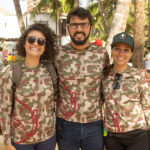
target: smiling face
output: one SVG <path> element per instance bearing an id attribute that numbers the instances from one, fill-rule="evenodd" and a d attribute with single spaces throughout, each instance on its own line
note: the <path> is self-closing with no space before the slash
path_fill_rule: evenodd
<path id="1" fill-rule="evenodd" d="M 46 40 L 44 35 L 39 31 L 35 30 L 34 30 L 30 32 L 29 33 L 26 39 L 25 46 L 24 45 L 26 53 L 26 57 L 35 57 L 33 58 L 37 57 L 39 59 L 40 57 L 43 53 L 45 49 L 45 40 Z M 43 44 L 40 43 L 43 41 Z"/>
<path id="2" fill-rule="evenodd" d="M 80 19 L 78 16 L 74 16 L 70 18 L 70 22 L 68 26 L 68 30 L 73 44 L 77 46 L 83 46 L 89 43 L 88 39 L 90 34 L 91 28 L 91 26 L 89 22 L 88 18 L 84 19 Z"/>
<path id="3" fill-rule="evenodd" d="M 128 65 L 128 63 L 132 55 L 132 52 L 131 47 L 126 44 L 122 43 L 118 43 L 114 45 L 112 49 L 112 56 L 115 68 L 116 67 L 121 67 L 126 69 Z"/>

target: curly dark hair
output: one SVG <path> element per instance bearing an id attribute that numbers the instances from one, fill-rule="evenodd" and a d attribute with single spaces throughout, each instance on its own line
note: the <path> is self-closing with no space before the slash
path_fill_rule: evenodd
<path id="1" fill-rule="evenodd" d="M 92 16 L 89 10 L 85 9 L 81 7 L 76 7 L 74 8 L 68 13 L 67 18 L 67 24 L 71 23 L 70 22 L 71 17 L 76 16 L 77 16 L 81 19 L 83 20 L 84 19 L 88 18 L 88 19 L 90 23 L 91 26 L 92 24 Z"/>
<path id="2" fill-rule="evenodd" d="M 48 27 L 48 25 L 40 23 L 36 23 L 31 25 L 30 25 L 21 36 L 18 41 L 16 45 L 17 54 L 21 56 L 26 57 L 26 53 L 24 45 L 25 45 L 26 39 L 28 35 L 30 32 L 35 30 L 40 32 L 44 35 L 46 39 L 45 50 L 43 54 L 41 55 L 40 60 L 41 61 L 54 61 L 55 55 L 56 40 L 56 36 L 50 27 Z"/>

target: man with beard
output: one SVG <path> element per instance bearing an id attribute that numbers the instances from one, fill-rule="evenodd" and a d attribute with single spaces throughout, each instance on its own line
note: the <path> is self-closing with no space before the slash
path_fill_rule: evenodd
<path id="1" fill-rule="evenodd" d="M 57 103 L 57 139 L 59 150 L 79 150 L 80 148 L 83 150 L 103 150 L 103 142 L 102 119 L 101 107 L 100 90 L 100 84 L 102 72 L 103 68 L 108 65 L 109 61 L 108 55 L 106 51 L 100 47 L 94 44 L 90 44 L 89 40 L 89 36 L 91 31 L 92 25 L 92 17 L 90 12 L 83 8 L 79 7 L 71 10 L 67 16 L 67 28 L 71 39 L 71 43 L 60 48 L 56 55 L 56 64 L 58 71 L 60 81 L 59 88 L 60 95 L 59 99 Z"/>

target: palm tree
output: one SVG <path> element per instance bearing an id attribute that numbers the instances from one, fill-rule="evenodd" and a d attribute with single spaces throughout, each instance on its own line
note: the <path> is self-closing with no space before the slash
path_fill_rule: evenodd
<path id="1" fill-rule="evenodd" d="M 80 6 L 79 5 L 79 0 L 74 0 L 74 7 Z"/>
<path id="2" fill-rule="evenodd" d="M 18 20 L 19 25 L 21 33 L 23 33 L 25 31 L 25 27 L 23 18 L 20 5 L 19 0 L 13 0 L 14 5 L 15 7 L 16 13 Z"/>
<path id="3" fill-rule="evenodd" d="M 45 12 L 52 12 L 53 17 L 54 16 L 57 16 L 58 10 L 59 12 L 59 14 L 68 13 L 68 11 L 74 7 L 74 5 L 76 5 L 78 0 L 73 1 L 75 0 L 41 0 L 39 4 L 33 9 L 32 14 L 34 16 L 41 11 L 41 9 L 45 10 Z"/>
<path id="4" fill-rule="evenodd" d="M 108 34 L 109 28 L 108 22 L 105 16 L 106 14 L 103 4 L 104 3 L 100 0 L 98 0 L 98 4 L 101 14 L 102 19 L 104 22 L 105 29 Z"/>
<path id="5" fill-rule="evenodd" d="M 134 39 L 135 45 L 133 57 L 133 65 L 138 68 L 140 68 L 140 69 L 144 67 L 144 63 L 143 59 L 144 55 L 144 47 L 145 43 L 144 34 L 144 27 L 145 21 L 144 16 L 145 18 L 144 14 L 145 16 L 144 12 L 145 13 L 144 11 L 145 7 L 145 1 L 137 0 L 135 0 L 134 4 L 135 6 L 135 10 L 134 23 L 135 21 L 134 26 Z"/>
<path id="6" fill-rule="evenodd" d="M 94 39 L 96 38 L 100 38 L 105 41 L 106 41 L 106 40 L 108 36 L 107 36 L 108 34 L 110 29 L 110 25 L 112 21 L 112 17 L 114 12 L 114 10 L 116 6 L 116 0 L 88 0 L 88 4 L 89 2 L 88 8 L 92 14 L 93 18 L 93 30 L 91 34 L 92 35 L 92 39 L 96 40 Z"/>
<path id="7" fill-rule="evenodd" d="M 48 13 L 51 13 L 51 17 L 52 15 L 56 20 L 56 33 L 58 36 L 57 30 L 58 32 L 57 25 L 59 24 L 60 20 L 60 14 L 67 14 L 69 10 L 78 5 L 79 5 L 79 0 L 41 0 L 39 4 L 34 8 L 32 12 L 32 16 L 35 16 L 39 11 L 40 13 L 41 9 Z"/>
<path id="8" fill-rule="evenodd" d="M 127 20 L 128 18 L 129 10 L 131 2 L 131 0 L 127 0 L 121 1 L 123 0 L 118 0 L 116 4 L 116 7 L 112 22 L 108 37 L 106 44 L 106 48 L 109 54 L 109 56 L 111 55 L 111 51 L 110 44 L 112 43 L 112 39 L 114 35 L 120 32 L 125 31 L 126 27 Z"/>
<path id="9" fill-rule="evenodd" d="M 99 33 L 100 38 L 102 38 L 105 42 L 106 40 L 106 48 L 110 55 L 110 45 L 112 41 L 112 37 L 117 33 L 123 31 L 125 31 L 126 27 L 127 20 L 130 8 L 131 0 L 123 0 L 125 1 L 119 0 L 89 0 L 89 3 L 92 2 L 89 6 L 88 8 L 89 8 L 91 12 L 94 17 L 94 23 L 93 21 L 94 26 L 94 30 L 95 30 L 94 34 L 96 33 L 97 34 Z M 92 35 L 94 36 L 96 35 Z M 96 37 L 97 39 L 97 36 Z"/>

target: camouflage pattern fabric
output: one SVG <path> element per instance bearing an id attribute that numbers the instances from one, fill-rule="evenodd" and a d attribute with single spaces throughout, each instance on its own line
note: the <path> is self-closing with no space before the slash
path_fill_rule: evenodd
<path id="1" fill-rule="evenodd" d="M 122 77 L 118 81 L 120 85 L 120 89 L 113 89 L 114 80 L 115 78 L 115 74 L 112 68 L 110 73 L 106 79 L 102 81 L 103 92 L 105 103 L 106 104 L 104 108 L 105 127 L 108 131 L 120 133 L 118 132 L 126 132 L 137 129 L 143 129 L 145 130 L 150 129 L 150 91 L 148 85 L 146 81 L 145 72 L 141 70 L 136 70 L 138 69 L 128 67 L 122 74 Z"/>
<path id="2" fill-rule="evenodd" d="M 87 48 L 83 50 L 77 50 L 72 48 L 70 44 L 67 45 L 62 47 L 61 47 L 58 52 L 56 56 L 56 66 L 58 71 L 60 82 L 59 90 L 60 94 L 60 98 L 57 105 L 57 117 L 59 117 L 66 120 L 74 122 L 85 123 L 96 121 L 102 119 L 101 110 L 100 89 L 100 84 L 102 72 L 103 68 L 109 63 L 109 59 L 106 50 L 102 49 L 102 48 L 95 45 L 91 45 Z"/>
<path id="3" fill-rule="evenodd" d="M 16 89 L 15 100 L 15 104 L 14 113 L 11 119 L 12 97 L 12 88 L 11 90 L 12 82 L 12 68 L 13 67 L 9 66 L 2 75 L 0 81 L 0 96 L 1 94 L 0 102 L 1 106 L 0 107 L 0 117 L 2 130 L 4 137 L 4 144 L 11 144 L 11 141 L 22 144 L 31 144 L 43 141 L 48 139 L 55 134 L 55 116 L 56 118 L 55 112 L 54 91 L 51 78 L 45 66 L 41 64 L 36 68 L 32 69 L 28 68 L 22 63 L 22 77 Z"/>

